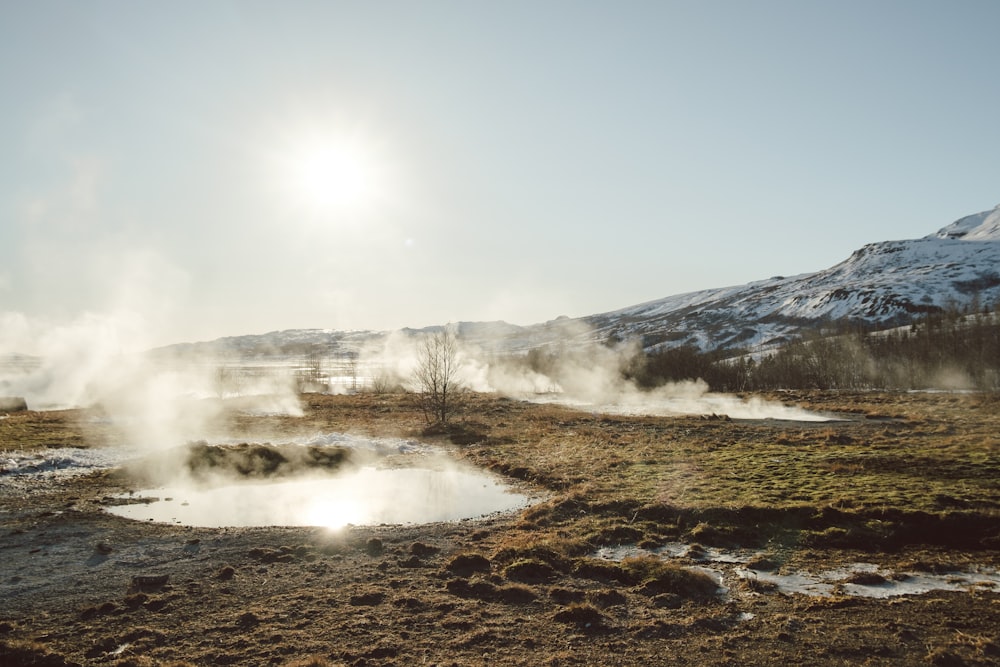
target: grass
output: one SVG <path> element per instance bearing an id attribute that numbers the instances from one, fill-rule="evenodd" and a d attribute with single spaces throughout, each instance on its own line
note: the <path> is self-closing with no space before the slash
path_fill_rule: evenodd
<path id="1" fill-rule="evenodd" d="M 707 532 L 715 543 L 745 539 L 732 523 L 740 509 L 759 508 L 781 512 L 785 520 L 805 529 L 818 509 L 833 507 L 844 511 L 836 519 L 859 526 L 820 525 L 809 540 L 849 545 L 893 532 L 868 525 L 881 513 L 896 509 L 918 517 L 922 512 L 939 517 L 961 511 L 995 519 L 1000 518 L 1000 491 L 994 481 L 1000 476 L 1000 423 L 994 397 L 970 395 L 799 394 L 794 402 L 823 410 L 850 410 L 853 420 L 822 424 L 775 422 L 718 422 L 689 417 L 661 418 L 587 415 L 555 406 L 511 406 L 508 414 L 522 418 L 492 425 L 486 442 L 462 451 L 469 459 L 501 472 L 515 460 L 523 476 L 558 492 L 557 497 L 524 514 L 525 529 L 552 529 L 572 523 L 590 546 L 663 540 L 683 534 L 686 522 L 714 514 L 716 518 L 686 535 L 702 539 L 698 532 Z M 654 527 L 637 520 L 656 506 L 677 509 L 673 527 L 658 517 Z M 934 522 L 922 518 L 914 523 L 932 527 Z"/>
<path id="2" fill-rule="evenodd" d="M 654 545 L 681 539 L 721 546 L 767 543 L 822 546 L 896 548 L 907 540 L 953 545 L 954 539 L 964 539 L 960 546 L 981 549 L 983 541 L 1000 542 L 996 523 L 1000 516 L 1000 400 L 991 395 L 780 392 L 765 398 L 820 411 L 845 414 L 850 419 L 825 423 L 704 420 L 698 417 L 602 416 L 553 405 L 530 404 L 486 395 L 467 395 L 455 428 L 427 437 L 419 410 L 409 395 L 303 396 L 304 417 L 250 417 L 235 411 L 226 416 L 219 427 L 252 443 L 334 430 L 431 439 L 453 448 L 458 456 L 547 492 L 549 499 L 526 511 L 494 558 L 498 568 L 510 567 L 517 559 L 537 560 L 561 572 L 568 568 L 560 559 L 581 556 L 600 546 L 624 544 Z M 97 409 L 46 413 L 15 413 L 0 422 L 0 449 L 21 449 L 114 442 L 115 434 Z M 248 445 L 225 451 L 229 458 L 245 453 L 246 465 L 283 464 L 276 449 L 254 459 Z M 452 437 L 474 430 L 477 438 Z M 959 538 L 946 537 L 958 527 Z"/>
<path id="3" fill-rule="evenodd" d="M 600 628 L 604 625 L 606 620 L 603 614 L 596 607 L 589 603 L 573 603 L 561 610 L 554 615 L 554 619 L 560 622 L 570 624 L 582 628 Z"/>
<path id="4" fill-rule="evenodd" d="M 53 654 L 41 643 L 33 641 L 7 641 L 0 638 L 0 664 L 11 665 L 58 667 L 67 667 L 74 663 L 69 663 L 60 656 Z"/>
<path id="5" fill-rule="evenodd" d="M 27 411 L 12 413 L 0 420 L 0 451 L 14 451 L 53 447 L 84 447 L 116 442 L 119 436 L 106 424 L 101 422 L 101 414 L 99 410 L 58 410 L 45 412 Z"/>
<path id="6" fill-rule="evenodd" d="M 425 437 L 421 413 L 406 395 L 305 396 L 302 418 L 227 415 L 223 421 L 233 442 L 282 442 L 333 431 L 430 440 L 543 496 L 542 501 L 517 515 L 458 525 L 396 530 L 384 527 L 341 534 L 246 530 L 244 538 L 220 534 L 218 545 L 240 538 L 239 548 L 206 562 L 198 581 L 176 577 L 175 590 L 122 592 L 74 603 L 70 620 L 80 637 L 46 640 L 76 654 L 94 644 L 96 657 L 113 665 L 145 667 L 182 656 L 202 664 L 269 664 L 323 667 L 330 664 L 446 662 L 468 664 L 528 664 L 535 655 L 563 656 L 566 664 L 653 664 L 667 649 L 696 665 L 702 655 L 733 664 L 800 663 L 824 654 L 825 665 L 868 658 L 871 646 L 893 646 L 903 661 L 994 660 L 999 650 L 992 634 L 979 597 L 864 603 L 844 597 L 827 600 L 785 600 L 760 580 L 745 580 L 729 602 L 717 597 L 715 581 L 690 565 L 697 551 L 668 561 L 643 556 L 615 562 L 593 557 L 598 546 L 658 546 L 677 541 L 722 547 L 751 546 L 764 553 L 752 564 L 759 570 L 793 569 L 803 562 L 865 560 L 857 551 L 900 549 L 897 560 L 931 572 L 973 562 L 996 563 L 1000 546 L 1000 448 L 998 403 L 990 397 L 963 395 L 784 393 L 770 397 L 813 409 L 849 411 L 852 420 L 829 424 L 704 420 L 694 417 L 611 417 L 472 394 L 458 420 L 466 426 Z M 91 410 L 0 420 L 0 433 L 14 450 L 102 442 L 93 434 L 109 427 Z M 0 622 L 0 664 L 7 650 L 44 660 L 45 646 L 18 642 L 43 635 L 44 624 L 4 635 Z M 885 621 L 900 617 L 917 625 L 918 646 L 894 641 Z M 125 643 L 130 624 L 154 622 L 163 634 L 143 633 L 119 659 L 109 653 Z M 271 453 L 234 445 L 225 455 L 243 454 L 276 471 L 284 463 Z M 809 618 L 802 628 L 780 624 L 773 609 Z M 945 620 L 960 619 L 968 636 L 944 636 Z M 200 534 L 209 556 L 217 542 Z M 737 620 L 744 609 L 756 615 L 752 620 Z M 813 638 L 810 627 L 832 634 Z M 186 532 L 170 537 L 181 545 Z"/>
<path id="7" fill-rule="evenodd" d="M 686 599 L 709 600 L 717 590 L 717 584 L 705 573 L 678 565 L 653 556 L 627 558 L 620 562 L 615 562 L 591 558 L 580 558 L 573 573 L 578 577 L 632 587 L 636 587 L 641 594 L 651 596 L 663 594 L 673 594 Z"/>

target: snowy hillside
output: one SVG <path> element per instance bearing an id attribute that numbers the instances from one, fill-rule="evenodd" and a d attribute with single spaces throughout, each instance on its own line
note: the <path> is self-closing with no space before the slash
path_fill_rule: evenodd
<path id="1" fill-rule="evenodd" d="M 915 240 L 882 242 L 866 245 L 839 264 L 822 271 L 790 277 L 777 277 L 741 286 L 710 290 L 675 296 L 584 319 L 595 327 L 598 338 L 642 336 L 644 348 L 689 344 L 704 349 L 765 346 L 780 343 L 804 329 L 838 320 L 862 321 L 879 326 L 907 322 L 913 316 L 955 306 L 996 303 L 1000 298 L 1000 206 L 993 210 L 965 217 L 929 236 Z"/>
<path id="2" fill-rule="evenodd" d="M 747 284 L 677 295 L 611 312 L 576 319 L 562 318 L 524 328 L 503 322 L 458 323 L 460 337 L 490 352 L 514 352 L 557 343 L 639 339 L 646 350 L 690 344 L 704 350 L 734 348 L 761 348 L 780 344 L 806 330 L 845 320 L 887 326 L 904 323 L 915 316 L 955 306 L 990 305 L 1000 302 L 1000 208 L 964 217 L 933 234 L 918 239 L 868 244 L 830 269 L 789 277 L 775 277 Z M 313 346 L 335 356 L 355 352 L 366 343 L 388 335 L 384 332 L 341 332 L 326 330 L 295 330 L 170 347 L 177 351 L 256 355 L 301 353 Z M 424 330 L 406 330 L 401 333 L 410 336 Z"/>
<path id="3" fill-rule="evenodd" d="M 994 209 L 965 217 L 940 230 L 935 234 L 925 237 L 929 239 L 959 239 L 967 241 L 995 241 L 1000 240 L 1000 204 Z"/>

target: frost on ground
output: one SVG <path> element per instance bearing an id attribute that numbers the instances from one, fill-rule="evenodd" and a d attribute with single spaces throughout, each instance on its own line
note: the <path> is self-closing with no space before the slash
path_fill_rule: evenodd
<path id="1" fill-rule="evenodd" d="M 138 449 L 117 447 L 93 448 L 60 447 L 50 449 L 26 451 L 7 451 L 0 454 L 0 495 L 27 495 L 44 490 L 52 483 L 97 471 L 111 469 L 138 458 L 141 454 Z"/>

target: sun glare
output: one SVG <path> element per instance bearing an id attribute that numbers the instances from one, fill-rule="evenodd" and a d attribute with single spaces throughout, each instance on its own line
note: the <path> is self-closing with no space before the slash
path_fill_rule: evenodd
<path id="1" fill-rule="evenodd" d="M 365 508 L 358 502 L 346 497 L 337 497 L 335 498 L 320 498 L 315 500 L 306 507 L 303 515 L 306 524 L 333 529 L 339 529 L 351 524 L 361 524 L 365 522 L 366 516 Z"/>
<path id="2" fill-rule="evenodd" d="M 373 205 L 379 194 L 380 178 L 371 147 L 358 137 L 315 136 L 303 140 L 285 156 L 280 167 L 284 189 L 296 206 L 318 213 L 332 213 L 341 214 L 362 212 Z"/>

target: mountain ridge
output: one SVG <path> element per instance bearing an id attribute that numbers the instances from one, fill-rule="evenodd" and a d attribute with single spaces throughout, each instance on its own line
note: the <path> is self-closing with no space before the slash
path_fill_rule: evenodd
<path id="1" fill-rule="evenodd" d="M 899 326 L 925 314 L 956 308 L 976 307 L 1000 302 L 1000 205 L 992 209 L 963 217 L 923 238 L 869 243 L 853 252 L 848 258 L 824 270 L 787 277 L 779 276 L 739 285 L 683 293 L 603 313 L 576 318 L 561 318 L 522 327 L 502 321 L 453 323 L 462 339 L 493 353 L 516 353 L 547 345 L 636 340 L 648 351 L 687 345 L 703 351 L 773 348 L 809 331 L 838 322 L 875 327 Z M 389 336 L 392 332 L 303 329 L 217 339 L 211 342 L 178 344 L 157 349 L 198 354 L 208 352 L 250 355 L 285 354 L 320 347 L 330 354 L 355 355 L 365 344 Z M 398 333 L 408 336 L 439 329 L 447 324 L 417 329 L 401 329 Z"/>

